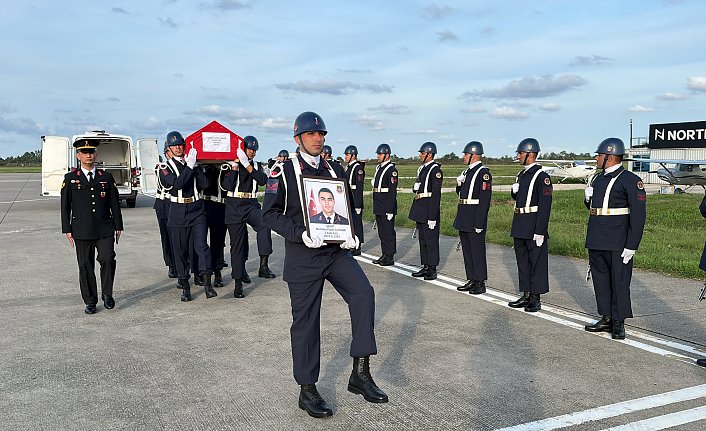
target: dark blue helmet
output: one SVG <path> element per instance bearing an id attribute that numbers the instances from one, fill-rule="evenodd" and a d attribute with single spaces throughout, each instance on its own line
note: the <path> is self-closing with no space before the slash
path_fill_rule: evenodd
<path id="1" fill-rule="evenodd" d="M 599 154 L 617 155 L 621 156 L 625 154 L 625 150 L 624 143 L 621 139 L 617 138 L 607 138 L 601 142 L 595 152 Z"/>
<path id="2" fill-rule="evenodd" d="M 253 136 L 246 136 L 244 139 L 243 137 L 244 141 L 245 149 L 250 149 L 256 151 L 258 151 L 259 147 L 258 139 Z"/>
<path id="3" fill-rule="evenodd" d="M 325 135 L 327 132 L 326 127 L 322 118 L 317 114 L 313 112 L 308 111 L 302 113 L 296 118 L 293 129 L 293 136 L 295 137 L 300 135 L 305 132 L 316 131 L 322 132 Z"/>
<path id="4" fill-rule="evenodd" d="M 280 157 L 289 158 L 289 152 L 287 150 L 283 149 L 284 150 L 280 150 L 277 157 Z"/>
<path id="5" fill-rule="evenodd" d="M 376 152 L 378 154 L 391 154 L 391 149 L 389 145 L 384 143 L 378 146 Z"/>
<path id="6" fill-rule="evenodd" d="M 344 151 L 344 154 L 347 154 L 358 155 L 358 151 L 357 147 L 353 145 L 350 145 L 346 147 Z"/>
<path id="7" fill-rule="evenodd" d="M 328 145 L 324 145 L 322 149 L 322 153 L 332 155 L 332 148 Z"/>
<path id="8" fill-rule="evenodd" d="M 482 144 L 480 142 L 476 141 L 472 141 L 468 143 L 467 143 L 465 147 L 464 148 L 463 153 L 468 154 L 472 154 L 481 155 L 484 153 Z"/>
<path id="9" fill-rule="evenodd" d="M 180 132 L 176 131 L 173 131 L 168 133 L 166 137 L 165 144 L 166 146 L 170 146 L 185 145 L 185 142 L 183 137 Z"/>
<path id="10" fill-rule="evenodd" d="M 516 152 L 539 153 L 540 149 L 539 142 L 534 138 L 524 138 L 518 145 Z"/>
<path id="11" fill-rule="evenodd" d="M 436 154 L 437 152 L 437 148 L 435 143 L 431 142 L 426 142 L 420 147 L 419 152 L 424 152 L 432 154 Z"/>

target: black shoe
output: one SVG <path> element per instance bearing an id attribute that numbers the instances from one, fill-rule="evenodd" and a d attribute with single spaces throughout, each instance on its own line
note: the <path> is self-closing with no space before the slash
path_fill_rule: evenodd
<path id="1" fill-rule="evenodd" d="M 530 293 L 528 292 L 524 292 L 523 294 L 518 300 L 514 301 L 508 303 L 508 306 L 512 308 L 522 308 L 527 306 L 530 300 Z"/>
<path id="2" fill-rule="evenodd" d="M 234 296 L 236 298 L 244 298 L 243 287 L 242 281 L 238 279 L 235 279 Z"/>
<path id="3" fill-rule="evenodd" d="M 168 274 L 168 278 L 177 278 L 178 276 L 176 271 L 174 267 L 169 267 Z"/>
<path id="4" fill-rule="evenodd" d="M 427 272 L 424 276 L 424 280 L 434 280 L 438 277 L 437 276 L 436 266 L 430 266 L 427 268 L 429 268 Z"/>
<path id="5" fill-rule="evenodd" d="M 87 306 L 86 304 L 85 311 L 84 309 L 85 314 L 95 314 L 96 312 L 96 305 L 94 304 L 88 304 Z"/>
<path id="6" fill-rule="evenodd" d="M 469 294 L 475 294 L 473 295 L 482 294 L 486 292 L 486 286 L 484 281 L 479 281 L 469 290 Z"/>
<path id="7" fill-rule="evenodd" d="M 385 257 L 385 254 L 382 255 L 382 256 L 372 261 L 373 264 L 379 264 L 381 260 Z"/>
<path id="8" fill-rule="evenodd" d="M 423 267 L 418 271 L 411 274 L 414 277 L 424 277 L 427 273 L 429 269 L 429 266 L 425 265 L 423 265 Z"/>
<path id="9" fill-rule="evenodd" d="M 621 340 L 625 339 L 625 336 L 624 321 L 620 320 L 613 320 L 611 335 L 611 338 Z"/>
<path id="10" fill-rule="evenodd" d="M 706 367 L 706 358 L 699 358 L 701 359 L 697 359 L 696 364 L 703 367 Z"/>
<path id="11" fill-rule="evenodd" d="M 611 317 L 607 316 L 603 316 L 600 320 L 591 325 L 587 325 L 583 328 L 589 332 L 612 332 L 612 321 Z"/>
<path id="12" fill-rule="evenodd" d="M 301 389 L 298 402 L 299 407 L 307 412 L 311 416 L 317 418 L 322 418 L 332 416 L 333 412 L 332 410 L 318 392 L 316 388 L 315 384 L 307 384 L 301 385 Z"/>
<path id="13" fill-rule="evenodd" d="M 190 286 L 188 280 L 184 280 L 179 282 L 179 287 L 182 287 L 181 302 L 190 301 L 193 299 L 191 295 L 190 288 Z"/>
<path id="14" fill-rule="evenodd" d="M 248 274 L 244 269 L 243 271 L 242 277 L 241 279 L 243 283 L 251 283 L 251 279 Z"/>
<path id="15" fill-rule="evenodd" d="M 268 260 L 269 256 L 265 255 L 264 256 L 260 256 L 260 266 L 258 272 L 258 277 L 261 278 L 271 279 L 276 277 L 274 273 L 272 273 L 268 266 Z"/>
<path id="16" fill-rule="evenodd" d="M 378 263 L 381 266 L 390 266 L 394 265 L 394 255 L 393 255 L 385 254 L 387 255 L 383 255 Z"/>
<path id="17" fill-rule="evenodd" d="M 365 400 L 372 403 L 384 403 L 388 402 L 388 397 L 375 383 L 370 373 L 369 362 L 369 356 L 366 357 L 354 358 L 353 370 L 349 379 L 348 387 L 348 391 L 357 394 L 363 395 Z"/>
<path id="18" fill-rule="evenodd" d="M 204 285 L 204 281 L 203 276 L 198 274 L 194 274 L 194 284 L 199 286 L 203 286 Z"/>
<path id="19" fill-rule="evenodd" d="M 541 308 L 541 304 L 540 295 L 538 294 L 530 294 L 530 299 L 527 305 L 525 306 L 524 311 L 529 312 L 536 312 L 540 310 Z"/>
<path id="20" fill-rule="evenodd" d="M 107 309 L 113 309 L 115 306 L 115 302 L 113 297 L 109 295 L 107 295 L 103 298 L 104 306 Z"/>
<path id="21" fill-rule="evenodd" d="M 475 286 L 477 282 L 474 280 L 469 280 L 467 283 L 462 286 L 457 287 L 457 290 L 460 291 L 464 292 L 469 291 Z"/>
<path id="22" fill-rule="evenodd" d="M 357 249 L 356 249 L 351 250 L 352 257 L 353 256 L 359 256 L 361 255 L 361 251 L 358 247 Z"/>
<path id="23" fill-rule="evenodd" d="M 211 277 L 212 279 L 212 274 L 206 274 L 202 277 L 204 277 L 204 288 L 207 299 L 210 298 L 218 296 L 216 291 L 213 287 Z"/>
<path id="24" fill-rule="evenodd" d="M 224 286 L 222 278 L 222 275 L 220 270 L 215 270 L 214 275 L 213 287 L 222 287 Z"/>

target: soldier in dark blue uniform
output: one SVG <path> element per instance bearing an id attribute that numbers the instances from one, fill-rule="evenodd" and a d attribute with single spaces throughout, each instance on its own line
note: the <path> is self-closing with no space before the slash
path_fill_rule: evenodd
<path id="1" fill-rule="evenodd" d="M 220 166 L 212 163 L 203 165 L 204 172 L 209 181 L 209 185 L 203 191 L 204 208 L 206 213 L 206 219 L 209 235 L 209 239 L 208 243 L 211 256 L 211 266 L 214 272 L 213 283 L 213 287 L 222 287 L 223 285 L 221 270 L 225 267 L 224 254 L 225 241 L 227 230 L 225 222 L 226 203 L 226 193 L 220 186 L 220 180 L 223 173 Z"/>
<path id="2" fill-rule="evenodd" d="M 551 210 L 553 187 L 549 176 L 536 161 L 540 149 L 538 141 L 533 138 L 526 138 L 521 141 L 517 148 L 517 156 L 520 162 L 525 168 L 518 175 L 511 189 L 511 196 L 516 202 L 511 230 L 511 235 L 514 239 L 514 248 L 518 267 L 519 289 L 523 294 L 518 300 L 508 303 L 511 308 L 523 308 L 528 312 L 535 312 L 541 310 L 541 300 L 540 295 L 549 292 L 548 273 L 548 227 Z"/>
<path id="3" fill-rule="evenodd" d="M 168 222 L 178 278 L 178 285 L 182 290 L 181 301 L 192 301 L 189 280 L 189 244 L 192 244 L 198 260 L 199 275 L 204 276 L 204 288 L 207 298 L 217 297 L 217 292 L 213 288 L 211 280 L 212 276 L 211 256 L 207 241 L 207 228 L 204 202 L 199 196 L 199 191 L 208 187 L 208 179 L 202 169 L 196 165 L 196 148 L 190 149 L 189 153 L 184 159 L 185 145 L 182 135 L 175 130 L 167 134 L 167 143 L 175 157 L 167 162 L 169 169 L 161 169 L 159 180 L 170 193 L 171 202 L 169 211 Z"/>
<path id="4" fill-rule="evenodd" d="M 286 149 L 282 149 L 278 154 L 277 159 L 278 162 L 283 162 L 288 159 L 289 159 L 289 153 Z"/>
<path id="5" fill-rule="evenodd" d="M 106 309 L 114 308 L 113 288 L 116 265 L 114 246 L 119 240 L 123 229 L 123 225 L 117 188 L 113 177 L 108 171 L 95 169 L 97 140 L 80 140 L 73 143 L 77 151 L 76 156 L 80 163 L 79 167 L 73 169 L 65 175 L 61 190 L 61 215 L 62 231 L 66 236 L 71 246 L 76 248 L 79 271 L 79 282 L 82 297 L 86 306 L 84 310 L 86 314 L 96 314 L 97 294 L 97 285 L 95 275 L 95 254 L 97 249 L 97 259 L 100 265 L 101 295 Z"/>
<path id="6" fill-rule="evenodd" d="M 464 260 L 465 271 L 468 282 L 456 289 L 460 291 L 467 291 L 471 294 L 480 294 L 486 292 L 485 281 L 487 277 L 486 246 L 487 217 L 490 205 L 492 190 L 492 177 L 487 167 L 483 166 L 481 160 L 483 152 L 483 147 L 481 143 L 476 141 L 472 141 L 465 145 L 463 160 L 468 167 L 456 178 L 457 184 L 456 191 L 459 197 L 457 213 L 453 227 L 459 231 Z"/>
<path id="7" fill-rule="evenodd" d="M 646 195 L 643 183 L 637 175 L 624 169 L 622 163 L 624 152 L 624 143 L 619 138 L 609 138 L 600 143 L 596 151 L 597 168 L 604 171 L 600 174 L 596 175 L 590 180 L 586 189 L 584 203 L 590 211 L 585 245 L 589 252 L 589 263 L 596 297 L 598 313 L 603 316 L 597 323 L 585 326 L 585 330 L 592 332 L 610 331 L 613 339 L 625 339 L 624 319 L 633 317 L 630 298 L 630 286 L 634 256 L 642 237 L 646 219 Z"/>
<path id="8" fill-rule="evenodd" d="M 353 208 L 352 217 L 352 222 L 354 233 L 359 239 L 361 244 L 364 243 L 363 220 L 364 198 L 363 200 L 365 172 L 363 164 L 357 160 L 358 155 L 358 151 L 357 147 L 353 145 L 348 145 L 344 151 L 344 157 L 347 164 L 346 173 L 346 178 L 353 195 L 353 199 L 352 204 Z M 356 256 L 361 254 L 361 250 L 359 246 L 357 249 L 351 251 L 352 255 Z"/>
<path id="9" fill-rule="evenodd" d="M 390 266 L 394 264 L 394 256 L 396 252 L 396 242 L 395 219 L 397 212 L 397 198 L 398 172 L 394 163 L 390 162 L 391 150 L 389 144 L 380 144 L 376 150 L 378 164 L 376 167 L 375 174 L 371 182 L 373 194 L 373 211 L 380 240 L 382 256 L 372 262 L 384 266 Z"/>
<path id="10" fill-rule="evenodd" d="M 348 390 L 363 395 L 368 402 L 388 402 L 388 396 L 377 387 L 370 373 L 370 356 L 377 353 L 374 331 L 374 291 L 363 271 L 348 250 L 357 248 L 359 242 L 354 236 L 339 244 L 325 244 L 322 237 L 310 238 L 307 233 L 305 219 L 308 213 L 301 197 L 301 175 L 344 178 L 345 174 L 341 166 L 327 162 L 320 156 L 327 131 L 323 121 L 315 112 L 304 112 L 297 117 L 294 126 L 294 139 L 301 149 L 300 156 L 275 166 L 270 175 L 265 193 L 263 220 L 285 239 L 285 260 L 283 277 L 289 286 L 293 319 L 291 334 L 294 378 L 301 387 L 298 406 L 314 417 L 325 417 L 334 414 L 316 389 L 320 368 L 320 310 L 324 281 L 328 280 L 344 299 L 348 305 L 351 318 L 352 338 L 350 353 L 353 358 L 353 370 L 349 379 Z"/>
<path id="11" fill-rule="evenodd" d="M 157 181 L 157 192 L 153 208 L 155 211 L 158 222 L 164 262 L 168 269 L 168 278 L 177 278 L 176 270 L 173 256 L 173 252 L 168 230 L 167 224 L 170 202 L 170 194 L 163 186 L 160 181 Z M 167 168 L 166 163 L 159 162 L 155 167 L 155 177 L 159 180 L 159 173 L 161 169 Z M 165 160 L 172 158 L 172 154 L 166 142 L 165 141 L 164 150 Z"/>
<path id="12" fill-rule="evenodd" d="M 262 222 L 261 204 L 257 201 L 257 192 L 258 186 L 265 185 L 268 180 L 261 163 L 253 160 L 260 145 L 254 136 L 246 136 L 244 139 L 245 151 L 238 149 L 238 163 L 232 163 L 233 170 L 226 172 L 223 178 L 223 188 L 227 191 L 225 223 L 228 227 L 231 245 L 231 265 L 232 277 L 235 283 L 234 290 L 234 297 L 243 299 L 244 295 L 242 283 L 245 272 L 245 263 L 247 259 L 247 225 L 251 225 L 257 234 L 257 244 L 260 257 L 260 265 L 258 273 L 259 278 L 275 278 L 268 266 L 268 260 L 272 252 L 271 230 Z"/>
<path id="13" fill-rule="evenodd" d="M 422 277 L 426 280 L 433 280 L 437 278 L 437 267 L 440 261 L 439 248 L 439 231 L 441 191 L 443 180 L 443 173 L 439 164 L 433 160 L 437 151 L 436 145 L 432 142 L 426 142 L 419 148 L 419 156 L 422 164 L 418 170 L 417 180 L 413 188 L 415 198 L 410 209 L 409 218 L 415 222 L 419 237 L 420 252 L 421 262 L 423 266 L 419 271 L 412 273 L 412 277 Z"/>

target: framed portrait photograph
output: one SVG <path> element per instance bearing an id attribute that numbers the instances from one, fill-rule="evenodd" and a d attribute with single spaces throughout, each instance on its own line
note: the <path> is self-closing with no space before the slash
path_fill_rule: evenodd
<path id="1" fill-rule="evenodd" d="M 301 175 L 303 207 L 307 209 L 306 226 L 309 237 L 322 237 L 326 243 L 342 243 L 349 237 L 355 234 L 352 227 L 351 206 L 348 197 L 345 179 L 341 178 L 326 178 Z"/>

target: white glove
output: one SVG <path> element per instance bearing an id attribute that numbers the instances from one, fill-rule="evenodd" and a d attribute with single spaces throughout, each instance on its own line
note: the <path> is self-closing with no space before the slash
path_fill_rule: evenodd
<path id="1" fill-rule="evenodd" d="M 352 236 L 354 237 L 348 237 L 344 242 L 340 244 L 340 248 L 343 249 L 357 249 L 359 246 L 360 242 L 357 236 Z"/>
<path id="2" fill-rule="evenodd" d="M 301 236 L 304 243 L 307 247 L 312 248 L 318 248 L 322 246 L 324 242 L 323 238 L 321 237 L 314 237 L 313 239 L 308 236 L 306 231 L 304 231 Z"/>
<path id="3" fill-rule="evenodd" d="M 191 148 L 185 158 L 185 162 L 188 167 L 192 168 L 196 165 L 197 151 L 195 148 Z"/>
<path id="4" fill-rule="evenodd" d="M 433 230 L 436 226 L 436 220 L 428 220 L 428 225 L 429 229 Z"/>
<path id="5" fill-rule="evenodd" d="M 593 195 L 593 187 L 591 186 L 587 186 L 585 189 L 585 200 L 587 201 L 591 199 Z"/>
<path id="6" fill-rule="evenodd" d="M 544 235 L 540 235 L 534 234 L 533 239 L 535 242 L 537 247 L 541 247 L 543 245 L 544 241 Z"/>
<path id="7" fill-rule="evenodd" d="M 240 148 L 237 148 L 236 154 L 238 159 L 239 159 L 240 164 L 241 164 L 245 167 L 249 164 L 247 156 L 245 152 L 245 151 Z"/>
<path id="8" fill-rule="evenodd" d="M 355 208 L 355 210 L 356 214 L 360 215 L 362 211 L 362 208 Z"/>
<path id="9" fill-rule="evenodd" d="M 226 162 L 231 166 L 231 168 L 237 167 L 238 163 L 234 161 L 230 161 Z"/>
<path id="10" fill-rule="evenodd" d="M 421 183 L 417 182 L 415 182 L 413 186 L 413 191 L 416 192 L 418 191 Z"/>
<path id="11" fill-rule="evenodd" d="M 479 234 L 483 232 L 483 229 L 475 228 L 475 233 Z"/>
<path id="12" fill-rule="evenodd" d="M 624 264 L 628 264 L 630 260 L 634 257 L 636 251 L 630 249 L 624 248 L 624 249 L 621 255 Z"/>
<path id="13" fill-rule="evenodd" d="M 464 174 L 460 174 L 456 179 L 457 185 L 460 186 L 465 181 L 466 175 Z"/>
<path id="14" fill-rule="evenodd" d="M 519 183 L 513 183 L 511 187 L 512 193 L 517 194 L 519 190 Z"/>
<path id="15" fill-rule="evenodd" d="M 394 215 L 395 214 L 390 213 L 386 213 L 386 217 L 388 221 L 392 220 L 392 219 Z"/>
<path id="16" fill-rule="evenodd" d="M 371 183 L 371 187 L 374 187 L 375 183 L 374 185 L 374 178 L 371 178 L 370 183 Z"/>

